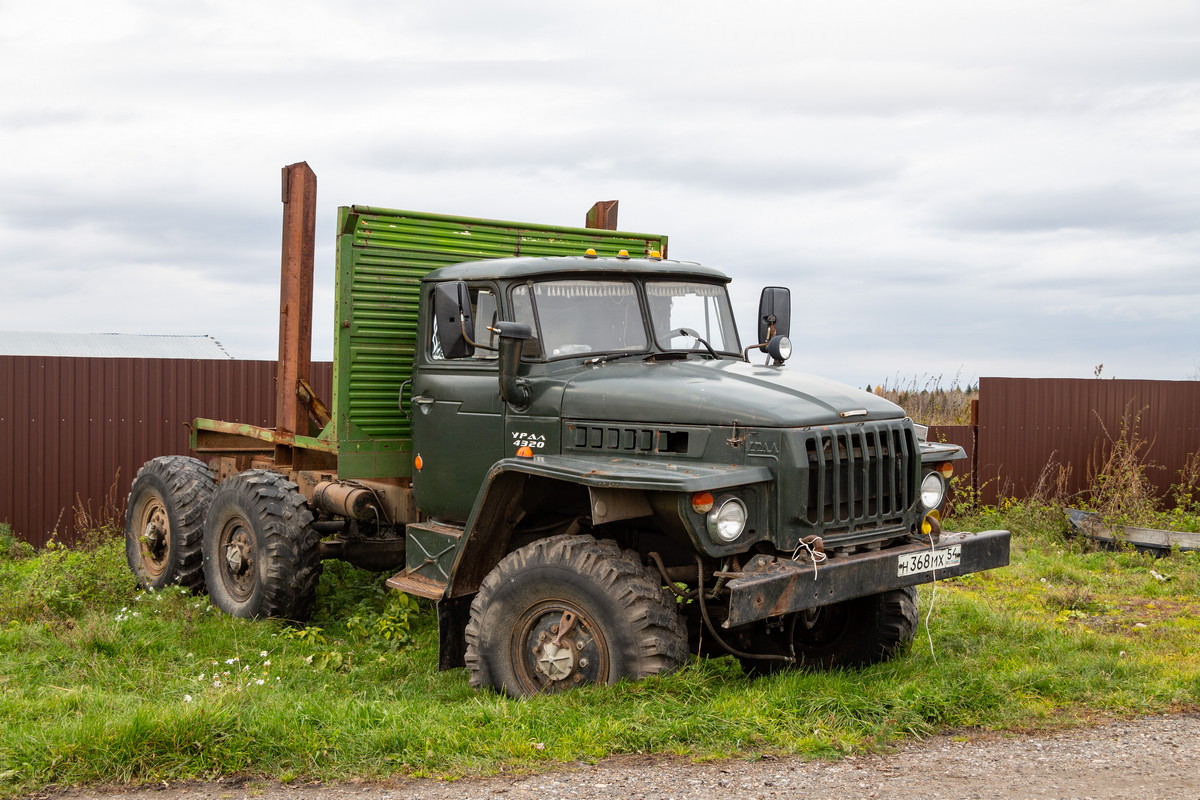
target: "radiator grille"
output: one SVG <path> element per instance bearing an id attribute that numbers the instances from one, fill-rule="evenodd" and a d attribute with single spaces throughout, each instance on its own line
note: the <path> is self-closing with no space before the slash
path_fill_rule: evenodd
<path id="1" fill-rule="evenodd" d="M 902 422 L 808 431 L 804 444 L 807 461 L 807 497 L 804 512 L 805 519 L 811 526 L 852 531 L 864 526 L 901 522 L 902 515 L 914 503 L 917 489 L 915 482 L 918 452 L 912 428 Z"/>

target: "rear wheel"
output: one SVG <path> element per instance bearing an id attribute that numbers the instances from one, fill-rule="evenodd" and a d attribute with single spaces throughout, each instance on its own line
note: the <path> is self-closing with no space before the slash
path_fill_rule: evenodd
<path id="1" fill-rule="evenodd" d="M 620 549 L 615 543 L 586 536 L 565 535 L 540 540 L 510 553 L 485 579 L 472 604 L 466 635 L 466 661 L 472 686 L 496 688 L 514 696 L 561 691 L 589 684 L 611 684 L 623 679 L 673 671 L 688 659 L 686 629 L 673 601 L 632 552 Z"/>
<path id="2" fill-rule="evenodd" d="M 217 485 L 211 469 L 197 459 L 181 456 L 165 456 L 148 461 L 135 476 L 127 502 L 125 533 L 127 561 L 141 588 L 155 590 L 177 584 L 196 592 L 204 591 L 201 546 L 204 517 Z"/>
<path id="3" fill-rule="evenodd" d="M 782 632 L 768 637 L 761 634 L 754 637 L 760 644 L 765 644 L 763 652 L 789 655 L 789 638 L 796 657 L 795 666 L 824 670 L 842 667 L 861 667 L 887 660 L 902 650 L 914 637 L 917 624 L 917 591 L 915 587 L 907 587 L 799 612 L 785 619 Z M 742 658 L 742 664 L 748 671 L 758 673 L 770 672 L 792 665 L 787 662 Z"/>
<path id="4" fill-rule="evenodd" d="M 265 470 L 249 470 L 226 480 L 218 487 L 206 518 L 203 543 L 204 573 L 211 600 L 216 607 L 234 616 L 247 618 L 270 617 L 303 621 L 311 614 L 321 567 L 318 550 L 319 537 L 312 526 L 313 516 L 296 485 L 280 474 Z"/>

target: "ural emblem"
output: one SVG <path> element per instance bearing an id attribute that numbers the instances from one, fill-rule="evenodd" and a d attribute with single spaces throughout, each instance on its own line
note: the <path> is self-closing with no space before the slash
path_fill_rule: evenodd
<path id="1" fill-rule="evenodd" d="M 544 435 L 535 433 L 519 432 L 511 432 L 514 448 L 528 447 L 534 449 L 544 448 L 546 440 Z"/>

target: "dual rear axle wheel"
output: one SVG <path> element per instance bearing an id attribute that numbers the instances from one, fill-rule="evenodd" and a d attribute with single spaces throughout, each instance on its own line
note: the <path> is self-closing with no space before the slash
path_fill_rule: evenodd
<path id="1" fill-rule="evenodd" d="M 269 470 L 249 470 L 218 484 L 209 468 L 194 458 L 170 456 L 150 460 L 137 474 L 130 492 L 126 522 L 126 556 L 140 587 L 157 590 L 176 583 L 196 592 L 208 591 L 214 605 L 233 616 L 306 620 L 311 612 L 321 569 L 312 515 L 294 483 Z"/>

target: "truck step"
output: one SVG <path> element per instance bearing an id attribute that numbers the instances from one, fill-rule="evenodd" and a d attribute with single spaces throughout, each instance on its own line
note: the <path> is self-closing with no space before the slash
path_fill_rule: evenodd
<path id="1" fill-rule="evenodd" d="M 411 574 L 406 571 L 402 571 L 384 581 L 388 587 L 409 594 L 435 600 L 441 599 L 446 587 L 444 582 L 440 582 L 420 574 Z"/>

